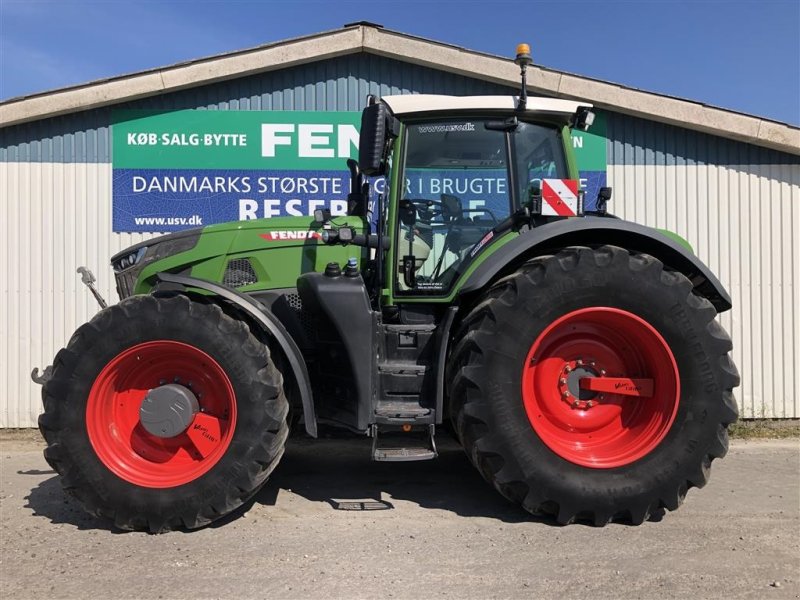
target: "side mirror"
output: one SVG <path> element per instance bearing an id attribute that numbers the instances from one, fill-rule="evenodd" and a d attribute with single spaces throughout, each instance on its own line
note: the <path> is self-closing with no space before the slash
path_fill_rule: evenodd
<path id="1" fill-rule="evenodd" d="M 396 119 L 392 116 L 387 106 L 381 102 L 375 102 L 373 98 L 372 103 L 363 110 L 361 124 L 359 144 L 359 157 L 358 164 L 362 173 L 368 176 L 380 176 L 386 174 L 386 154 L 389 144 L 397 135 Z"/>

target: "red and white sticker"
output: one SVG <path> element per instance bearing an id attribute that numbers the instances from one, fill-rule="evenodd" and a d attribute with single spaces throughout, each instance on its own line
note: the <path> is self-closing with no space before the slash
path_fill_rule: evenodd
<path id="1" fill-rule="evenodd" d="M 267 241 L 279 241 L 296 240 L 317 239 L 321 239 L 321 235 L 318 231 L 302 230 L 273 230 L 266 233 L 258 234 L 261 238 Z"/>
<path id="2" fill-rule="evenodd" d="M 491 241 L 495 234 L 493 230 L 490 230 L 472 249 L 470 252 L 470 258 L 474 257 L 487 243 Z"/>
<path id="3" fill-rule="evenodd" d="M 571 217 L 578 216 L 579 206 L 578 181 L 569 179 L 544 179 L 542 182 L 542 202 L 541 215 L 554 216 Z"/>

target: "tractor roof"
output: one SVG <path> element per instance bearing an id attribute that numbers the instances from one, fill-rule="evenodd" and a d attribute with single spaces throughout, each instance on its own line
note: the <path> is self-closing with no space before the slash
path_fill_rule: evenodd
<path id="1" fill-rule="evenodd" d="M 518 103 L 518 97 L 509 95 L 497 96 L 459 96 L 414 94 L 410 95 L 385 96 L 380 99 L 389 107 L 396 116 L 400 116 L 421 113 L 443 113 L 474 110 L 481 111 L 495 111 L 514 112 Z M 565 121 L 572 117 L 579 107 L 591 107 L 591 103 L 568 100 L 528 96 L 525 113 L 535 115 L 563 116 Z"/>

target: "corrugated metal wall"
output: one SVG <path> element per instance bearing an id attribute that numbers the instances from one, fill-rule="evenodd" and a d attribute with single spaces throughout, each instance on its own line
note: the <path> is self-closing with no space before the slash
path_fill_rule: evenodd
<path id="1" fill-rule="evenodd" d="M 744 384 L 738 395 L 744 416 L 799 417 L 798 320 L 791 312 L 798 302 L 800 166 L 797 157 L 611 113 L 608 119 L 609 182 L 615 187 L 614 210 L 622 216 L 647 224 L 669 228 L 689 238 L 701 256 L 732 291 L 736 309 L 721 318 L 733 335 Z M 97 312 L 94 300 L 80 284 L 74 267 L 87 264 L 99 277 L 102 294 L 116 300 L 108 258 L 117 251 L 148 236 L 111 233 L 111 178 L 110 109 L 99 109 L 0 130 L 0 202 L 4 216 L 0 221 L 0 286 L 0 427 L 32 427 L 40 410 L 39 388 L 28 379 L 31 367 L 47 365 L 76 327 Z M 458 95 L 508 93 L 508 88 L 369 55 L 358 54 L 143 100 L 125 106 L 134 108 L 244 110 L 360 110 L 367 93 L 446 93 Z"/>
<path id="2" fill-rule="evenodd" d="M 368 94 L 385 95 L 407 93 L 424 93 L 461 95 L 510 93 L 510 88 L 367 54 L 354 54 L 282 70 L 150 98 L 126 104 L 29 123 L 0 130 L 0 162 L 111 162 L 111 111 L 123 108 L 176 110 L 183 109 L 233 110 L 286 110 L 361 111 Z"/>
<path id="3" fill-rule="evenodd" d="M 668 229 L 684 236 L 731 293 L 734 308 L 719 319 L 734 341 L 734 359 L 742 376 L 742 385 L 736 392 L 742 416 L 760 418 L 800 418 L 800 319 L 797 313 L 800 302 L 800 157 L 679 128 L 611 113 L 608 119 L 608 181 L 614 189 L 613 212 L 624 218 L 651 226 Z"/>
<path id="4" fill-rule="evenodd" d="M 33 427 L 41 410 L 40 389 L 28 377 L 33 366 L 46 367 L 78 326 L 95 314 L 98 307 L 74 270 L 84 264 L 95 272 L 102 295 L 113 301 L 117 301 L 109 258 L 114 253 L 152 235 L 111 233 L 111 108 L 106 108 L 0 129 L 0 206 L 4 207 L 0 224 L 0 287 L 0 427 Z M 508 93 L 508 88 L 366 54 L 356 54 L 133 102 L 117 108 L 240 110 L 361 110 L 367 94 L 446 93 L 462 95 Z"/>
<path id="5" fill-rule="evenodd" d="M 111 234 L 111 169 L 110 164 L 0 162 L 0 200 L 4 217 L 0 226 L 0 285 L 3 291 L 0 316 L 0 427 L 33 427 L 41 408 L 40 387 L 32 383 L 29 374 L 33 366 L 43 367 L 51 363 L 56 351 L 65 345 L 75 328 L 90 318 L 99 309 L 75 272 L 77 265 L 88 265 L 99 278 L 102 294 L 108 299 L 115 300 L 113 276 L 107 261 L 112 254 L 144 236 Z"/>

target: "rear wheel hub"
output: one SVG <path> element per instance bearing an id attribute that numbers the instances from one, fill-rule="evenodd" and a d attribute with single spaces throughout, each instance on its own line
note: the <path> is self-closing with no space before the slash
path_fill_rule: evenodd
<path id="1" fill-rule="evenodd" d="M 579 465 L 596 468 L 612 468 L 627 465 L 647 455 L 664 439 L 674 420 L 678 406 L 680 385 L 677 365 L 668 344 L 654 327 L 633 313 L 616 308 L 594 307 L 570 312 L 548 326 L 535 340 L 527 356 L 522 378 L 523 403 L 532 428 L 547 446 L 564 459 Z"/>
<path id="2" fill-rule="evenodd" d="M 594 399 L 598 395 L 594 392 L 581 388 L 580 383 L 582 379 L 598 376 L 593 367 L 584 367 L 582 358 L 575 360 L 566 362 L 562 371 L 562 375 L 559 380 L 559 389 L 565 402 L 574 407 L 587 407 L 587 401 Z"/>

